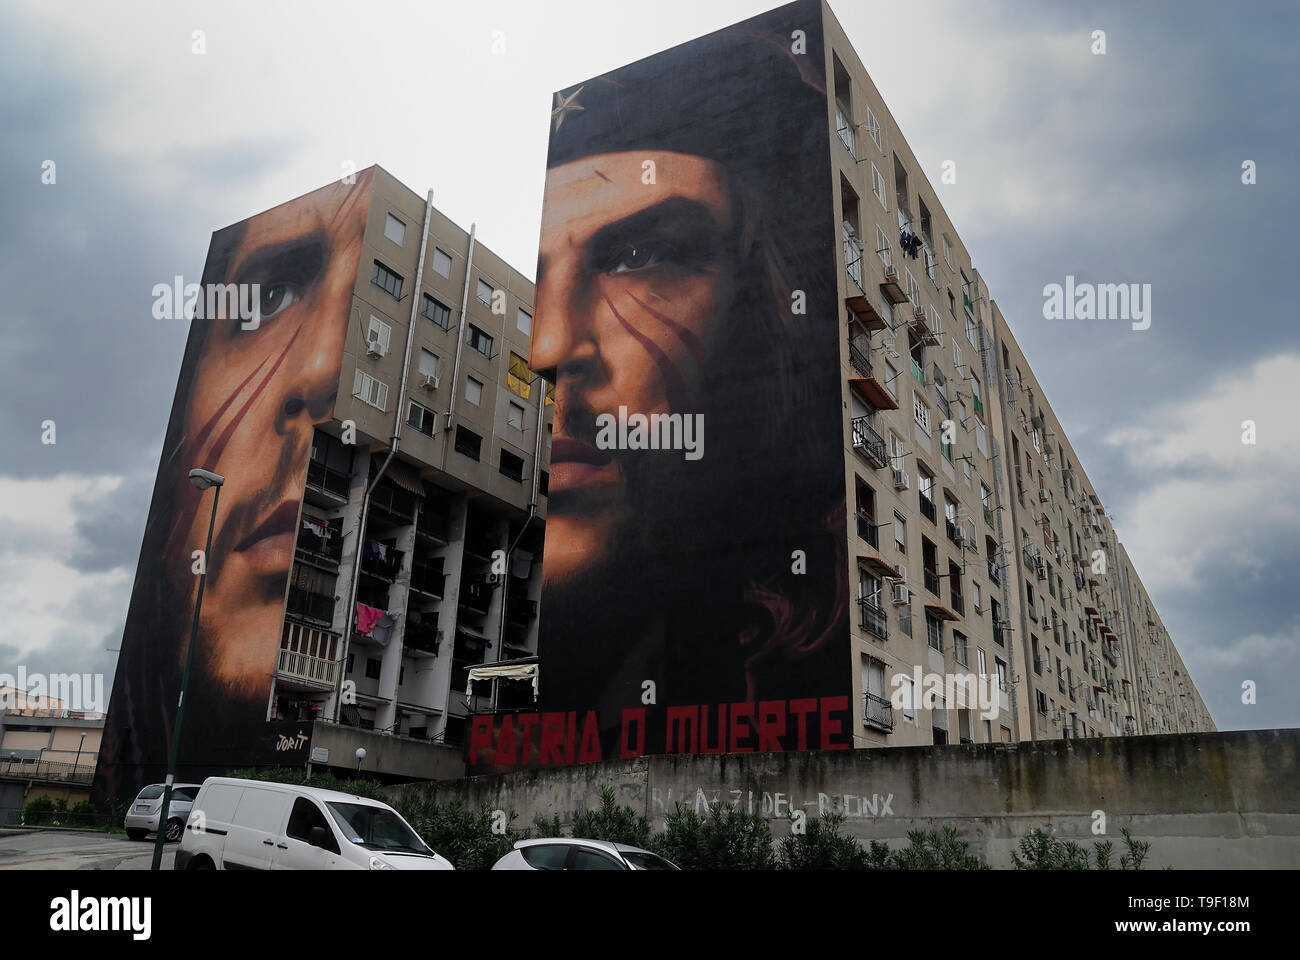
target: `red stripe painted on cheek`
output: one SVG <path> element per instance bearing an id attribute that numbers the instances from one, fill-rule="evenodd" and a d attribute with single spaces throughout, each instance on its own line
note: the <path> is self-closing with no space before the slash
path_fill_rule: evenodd
<path id="1" fill-rule="evenodd" d="M 213 469 L 237 427 L 266 388 L 283 362 L 302 330 L 302 324 L 294 332 L 289 341 L 261 381 L 233 418 L 231 422 L 217 439 L 208 455 L 206 469 Z"/>
<path id="2" fill-rule="evenodd" d="M 705 351 L 701 340 L 693 331 L 686 329 L 683 325 L 651 307 L 629 292 L 628 296 L 654 318 L 668 326 L 682 341 L 685 346 L 691 351 L 701 368 L 705 367 Z"/>
<path id="3" fill-rule="evenodd" d="M 664 381 L 667 398 L 671 409 L 684 412 L 684 402 L 686 398 L 686 391 L 680 372 L 660 347 L 654 343 L 646 336 L 632 327 L 619 312 L 607 295 L 601 295 L 619 323 L 653 358 Z"/>

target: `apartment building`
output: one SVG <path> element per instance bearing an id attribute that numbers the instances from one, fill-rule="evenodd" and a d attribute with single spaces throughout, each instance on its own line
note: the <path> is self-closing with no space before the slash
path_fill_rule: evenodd
<path id="1" fill-rule="evenodd" d="M 492 251 L 382 169 L 376 166 L 332 421 L 317 426 L 305 486 L 268 719 L 313 719 L 458 746 L 468 713 L 490 707 L 493 684 L 479 684 L 472 704 L 465 697 L 469 669 L 488 663 L 535 659 L 552 396 L 528 368 L 534 285 Z M 519 684 L 502 684 L 502 697 L 532 693 Z"/>
<path id="2" fill-rule="evenodd" d="M 1027 740 L 1213 729 L 1212 722 L 1042 389 L 925 173 L 833 13 L 823 1 L 829 135 L 838 218 L 846 459 L 851 584 L 857 584 L 857 616 L 853 618 L 855 743 L 860 746 Z M 916 675 L 970 673 L 996 677 L 996 717 L 970 703 L 939 702 L 931 711 L 914 702 L 900 711 L 890 701 L 895 682 L 913 687 Z"/>

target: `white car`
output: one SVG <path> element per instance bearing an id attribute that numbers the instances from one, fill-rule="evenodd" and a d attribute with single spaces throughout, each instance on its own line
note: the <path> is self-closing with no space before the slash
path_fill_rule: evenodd
<path id="1" fill-rule="evenodd" d="M 143 788 L 127 810 L 123 825 L 128 837 L 133 840 L 142 840 L 149 834 L 158 830 L 164 788 L 164 784 L 150 784 Z M 169 842 L 179 840 L 189 816 L 195 798 L 201 788 L 200 784 L 174 783 L 168 810 L 168 822 L 165 829 L 165 839 Z"/>
<path id="2" fill-rule="evenodd" d="M 677 866 L 660 856 L 644 849 L 624 844 L 594 839 L 558 837 L 522 840 L 515 843 L 514 847 L 493 866 L 492 870 L 610 870 L 614 871 L 655 870 L 681 870 Z"/>
<path id="3" fill-rule="evenodd" d="M 343 869 L 380 870 L 451 870 L 452 864 L 429 848 L 395 809 L 379 801 L 329 790 L 262 781 L 215 777 L 207 779 L 196 797 L 174 865 L 177 870 L 241 869 L 250 870 Z"/>

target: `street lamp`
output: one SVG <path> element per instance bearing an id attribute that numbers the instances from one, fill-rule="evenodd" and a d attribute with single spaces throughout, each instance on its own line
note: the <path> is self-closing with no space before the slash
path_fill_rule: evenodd
<path id="1" fill-rule="evenodd" d="M 172 733 L 172 739 L 151 869 L 155 871 L 160 870 L 183 722 L 185 703 L 191 672 L 207 569 L 211 551 L 212 537 L 220 490 L 225 478 L 209 471 L 196 468 L 188 472 L 189 480 L 200 491 L 214 487 L 214 497 L 199 583 L 176 717 Z"/>
<path id="2" fill-rule="evenodd" d="M 83 730 L 80 734 L 80 741 L 74 764 L 73 776 L 75 777 L 79 769 L 79 759 L 87 733 Z"/>
<path id="3" fill-rule="evenodd" d="M 358 773 L 361 769 L 362 763 L 366 755 L 366 751 L 364 747 L 357 747 L 355 754 L 357 761 L 357 767 Z"/>

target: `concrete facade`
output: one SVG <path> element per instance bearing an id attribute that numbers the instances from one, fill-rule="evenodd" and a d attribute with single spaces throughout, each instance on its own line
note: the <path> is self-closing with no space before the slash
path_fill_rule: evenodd
<path id="1" fill-rule="evenodd" d="M 845 812 L 845 832 L 863 841 L 877 839 L 901 846 L 909 829 L 953 826 L 992 867 L 1009 867 L 1019 839 L 1039 827 L 1091 849 L 1093 841 L 1112 840 L 1115 864 L 1123 850 L 1120 828 L 1130 826 L 1135 838 L 1152 843 L 1147 868 L 1295 868 L 1300 866 L 1300 729 L 1082 739 L 1053 742 L 790 753 L 642 757 L 630 760 L 395 788 L 390 793 L 417 789 L 440 801 L 456 800 L 518 813 L 517 826 L 530 826 L 535 816 L 568 818 L 574 810 L 595 809 L 602 784 L 612 784 L 621 800 L 662 828 L 663 818 L 677 803 L 701 813 L 722 802 L 762 814 L 778 838 L 787 834 L 793 809 L 814 817 L 836 809 Z M 1105 834 L 1092 832 L 1104 814 Z"/>

